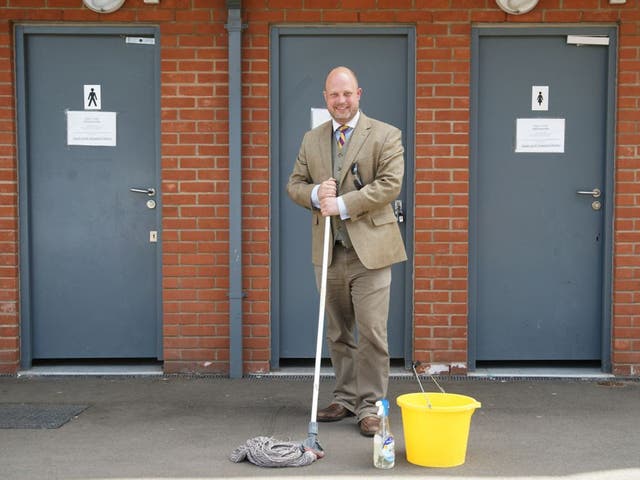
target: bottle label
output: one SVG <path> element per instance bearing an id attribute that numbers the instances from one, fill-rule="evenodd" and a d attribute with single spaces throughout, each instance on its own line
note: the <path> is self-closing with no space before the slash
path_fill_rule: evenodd
<path id="1" fill-rule="evenodd" d="M 393 462 L 395 458 L 395 451 L 394 440 L 393 436 L 387 436 L 384 440 L 381 450 L 382 455 L 384 459 L 390 462 Z"/>

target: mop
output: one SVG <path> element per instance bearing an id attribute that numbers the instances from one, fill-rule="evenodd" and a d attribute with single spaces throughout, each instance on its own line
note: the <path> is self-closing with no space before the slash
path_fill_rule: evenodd
<path id="1" fill-rule="evenodd" d="M 308 428 L 308 438 L 302 442 L 288 442 L 275 440 L 271 437 L 259 436 L 248 440 L 233 451 L 230 456 L 230 460 L 237 463 L 246 460 L 260 467 L 275 467 L 306 466 L 324 456 L 324 451 L 318 440 L 318 430 L 317 417 L 320 371 L 326 297 L 329 243 L 330 239 L 330 216 L 325 216 L 325 223 L 322 268 L 316 349 L 311 416 Z"/>

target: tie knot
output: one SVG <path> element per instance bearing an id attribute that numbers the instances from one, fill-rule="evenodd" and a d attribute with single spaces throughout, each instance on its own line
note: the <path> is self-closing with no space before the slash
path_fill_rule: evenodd
<path id="1" fill-rule="evenodd" d="M 338 131 L 341 133 L 346 132 L 346 131 L 351 128 L 349 126 L 345 124 L 346 125 L 340 125 L 342 126 L 338 127 Z"/>

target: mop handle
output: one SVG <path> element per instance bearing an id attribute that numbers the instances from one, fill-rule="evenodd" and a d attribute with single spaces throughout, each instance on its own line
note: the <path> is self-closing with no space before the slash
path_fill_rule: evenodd
<path id="1" fill-rule="evenodd" d="M 328 258 L 329 245 L 331 225 L 330 222 L 330 216 L 325 217 L 324 237 L 320 296 L 316 349 L 316 353 L 314 375 L 311 421 L 314 424 L 317 420 L 317 416 L 319 389 L 319 383 L 323 337 L 327 282 Z"/>

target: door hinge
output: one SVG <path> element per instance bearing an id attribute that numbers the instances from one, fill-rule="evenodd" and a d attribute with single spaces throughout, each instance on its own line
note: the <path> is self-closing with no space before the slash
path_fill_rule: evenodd
<path id="1" fill-rule="evenodd" d="M 125 43 L 130 44 L 151 45 L 155 45 L 155 38 L 153 37 L 132 37 L 128 36 L 126 37 L 125 38 Z"/>

